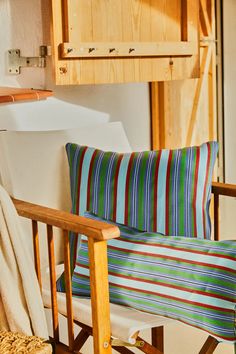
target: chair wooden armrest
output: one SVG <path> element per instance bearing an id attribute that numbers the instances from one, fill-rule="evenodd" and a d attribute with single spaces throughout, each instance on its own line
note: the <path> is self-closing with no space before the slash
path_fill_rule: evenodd
<path id="1" fill-rule="evenodd" d="M 53 336 L 56 346 L 63 347 L 59 341 L 59 325 L 57 300 L 56 277 L 54 248 L 53 229 L 54 226 L 63 230 L 63 235 L 64 257 L 66 294 L 67 316 L 69 351 L 65 351 L 60 348 L 60 353 L 70 352 L 73 353 L 75 349 L 73 318 L 72 295 L 70 260 L 69 231 L 82 234 L 88 237 L 89 260 L 90 266 L 90 282 L 91 292 L 92 314 L 94 349 L 94 354 L 111 354 L 111 342 L 110 313 L 109 300 L 108 277 L 107 246 L 107 240 L 120 236 L 119 228 L 104 222 L 96 221 L 83 217 L 74 215 L 70 213 L 49 208 L 16 199 L 12 199 L 18 213 L 21 216 L 32 220 L 33 239 L 34 251 L 35 265 L 40 287 L 42 288 L 40 265 L 40 258 L 38 228 L 38 221 L 47 225 L 47 233 L 49 262 L 51 293 L 53 329 Z"/>
<path id="2" fill-rule="evenodd" d="M 236 185 L 234 184 L 230 184 L 215 182 L 213 182 L 212 185 L 212 193 L 215 195 L 223 195 L 227 196 L 236 197 Z"/>
<path id="3" fill-rule="evenodd" d="M 29 219 L 44 223 L 48 225 L 54 226 L 65 230 L 83 234 L 92 239 L 99 241 L 115 238 L 120 236 L 118 227 L 112 225 L 104 222 L 92 220 L 85 217 L 75 215 L 68 212 L 58 210 L 38 205 L 13 198 L 13 202 L 19 215 Z"/>
<path id="4" fill-rule="evenodd" d="M 217 182 L 213 182 L 212 185 L 212 193 L 214 196 L 214 240 L 219 240 L 219 195 L 231 197 L 236 197 L 236 185 Z"/>

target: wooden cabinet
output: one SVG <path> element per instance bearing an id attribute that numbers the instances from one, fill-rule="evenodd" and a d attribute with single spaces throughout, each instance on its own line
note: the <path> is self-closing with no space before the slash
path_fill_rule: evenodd
<path id="1" fill-rule="evenodd" d="M 195 77 L 199 77 L 199 35 L 198 31 L 199 17 L 199 3 L 195 0 L 67 0 L 52 0 L 53 55 L 55 78 L 56 84 L 88 84 L 132 82 L 164 81 Z"/>

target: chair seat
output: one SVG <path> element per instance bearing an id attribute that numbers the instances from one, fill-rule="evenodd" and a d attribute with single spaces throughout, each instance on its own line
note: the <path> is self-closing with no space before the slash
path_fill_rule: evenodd
<path id="1" fill-rule="evenodd" d="M 131 344 L 135 344 L 135 334 L 142 330 L 151 328 L 161 326 L 169 322 L 175 321 L 164 317 L 142 312 L 134 309 L 111 303 L 110 305 L 111 317 L 111 324 L 112 336 Z M 74 319 L 88 326 L 92 327 L 91 310 L 91 300 L 89 299 L 74 297 L 73 300 L 73 305 Z M 44 306 L 50 309 L 51 305 L 51 301 L 49 275 L 48 269 L 43 276 L 43 289 L 42 293 Z M 66 297 L 64 293 L 57 292 L 58 308 L 59 314 L 66 315 Z M 63 265 L 58 265 L 56 269 L 57 278 L 63 271 Z"/>

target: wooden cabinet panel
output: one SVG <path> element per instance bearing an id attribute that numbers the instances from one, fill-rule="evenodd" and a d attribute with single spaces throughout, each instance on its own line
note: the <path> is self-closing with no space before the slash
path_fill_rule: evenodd
<path id="1" fill-rule="evenodd" d="M 151 84 L 152 107 L 152 149 L 167 148 L 174 148 L 200 144 L 205 141 L 217 139 L 217 122 L 216 99 L 216 45 L 214 0 L 200 0 L 200 78 L 192 80 L 182 80 L 174 82 L 161 82 Z"/>
<path id="2" fill-rule="evenodd" d="M 197 77 L 199 73 L 199 45 L 198 40 L 199 6 L 197 0 L 61 0 L 52 0 L 53 53 L 56 84 L 86 84 L 170 80 L 185 78 Z"/>

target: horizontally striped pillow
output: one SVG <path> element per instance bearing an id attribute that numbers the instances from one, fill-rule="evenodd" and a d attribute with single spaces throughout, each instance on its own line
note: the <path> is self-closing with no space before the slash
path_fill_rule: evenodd
<path id="1" fill-rule="evenodd" d="M 218 142 L 209 142 L 196 147 L 192 147 L 174 150 L 166 150 L 137 152 L 122 154 L 111 152 L 105 152 L 94 148 L 68 143 L 66 147 L 70 168 L 72 207 L 72 213 L 83 215 L 85 210 L 89 210 L 103 218 L 145 231 L 159 232 L 167 235 L 206 238 L 210 238 L 211 231 L 209 213 L 210 191 L 213 169 L 218 149 Z"/>
<path id="2" fill-rule="evenodd" d="M 128 306 L 144 311 L 173 318 L 206 331 L 220 340 L 231 341 L 236 341 L 235 326 L 236 282 L 236 241 L 217 241 L 193 239 L 189 239 L 182 237 L 167 237 L 156 234 L 142 233 L 132 228 L 118 224 L 121 234 L 120 238 L 108 241 L 109 286 L 111 302 Z M 88 260 L 87 239 L 83 235 L 80 249 L 77 256 L 76 265 L 72 278 L 72 289 L 73 295 L 84 296 L 90 296 L 89 272 Z M 98 221 L 103 219 L 89 213 L 85 215 Z"/>

